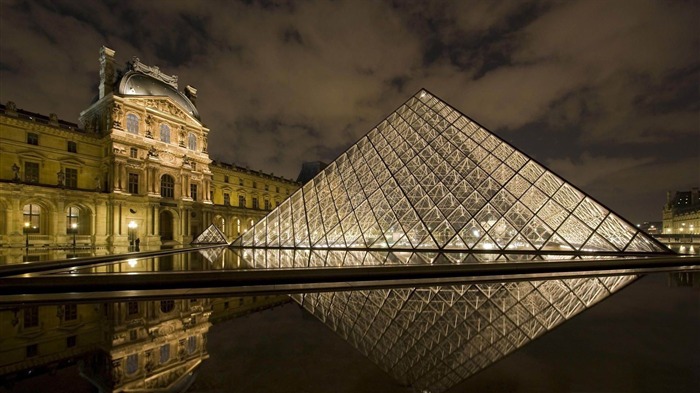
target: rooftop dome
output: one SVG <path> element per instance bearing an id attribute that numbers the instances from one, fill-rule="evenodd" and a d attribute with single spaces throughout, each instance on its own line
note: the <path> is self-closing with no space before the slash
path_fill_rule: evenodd
<path id="1" fill-rule="evenodd" d="M 197 109 L 193 103 L 171 83 L 167 83 L 159 78 L 136 71 L 128 71 L 121 79 L 118 89 L 119 94 L 135 96 L 163 96 L 171 98 L 177 104 L 186 112 L 198 120 L 201 120 Z"/>

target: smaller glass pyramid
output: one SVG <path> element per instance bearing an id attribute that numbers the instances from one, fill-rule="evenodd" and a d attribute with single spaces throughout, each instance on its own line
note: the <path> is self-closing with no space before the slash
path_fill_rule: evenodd
<path id="1" fill-rule="evenodd" d="M 225 245 L 229 244 L 226 237 L 219 228 L 212 224 L 194 239 L 191 243 L 193 245 L 218 244 Z"/>

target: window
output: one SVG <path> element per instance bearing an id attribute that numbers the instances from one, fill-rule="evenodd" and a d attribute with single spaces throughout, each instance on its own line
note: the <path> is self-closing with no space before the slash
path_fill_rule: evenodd
<path id="1" fill-rule="evenodd" d="M 160 306 L 161 312 L 166 313 L 173 311 L 174 307 L 174 302 L 175 301 L 171 300 L 160 301 Z"/>
<path id="2" fill-rule="evenodd" d="M 258 209 L 259 207 L 258 199 L 257 197 L 253 197 L 252 200 L 252 204 L 254 209 Z"/>
<path id="3" fill-rule="evenodd" d="M 229 176 L 225 175 L 224 177 L 224 181 L 225 183 L 229 183 Z"/>
<path id="4" fill-rule="evenodd" d="M 77 336 L 73 335 L 72 336 L 68 336 L 66 340 L 66 346 L 69 348 L 75 347 L 77 344 Z"/>
<path id="5" fill-rule="evenodd" d="M 139 118 L 135 114 L 129 113 L 126 118 L 126 122 L 127 130 L 130 133 L 134 134 L 138 134 L 139 130 Z"/>
<path id="6" fill-rule="evenodd" d="M 130 157 L 133 158 L 137 158 L 138 156 L 138 149 L 136 148 L 130 148 Z"/>
<path id="7" fill-rule="evenodd" d="M 224 201 L 224 205 L 229 206 L 230 204 L 230 195 L 228 193 L 224 193 L 223 195 Z"/>
<path id="8" fill-rule="evenodd" d="M 190 165 L 193 171 L 196 171 L 197 167 L 197 163 L 195 162 L 190 162 Z"/>
<path id="9" fill-rule="evenodd" d="M 75 189 L 78 188 L 78 170 L 74 168 L 65 168 L 65 185 L 67 188 L 71 188 Z"/>
<path id="10" fill-rule="evenodd" d="M 126 365 L 126 373 L 129 374 L 134 374 L 138 369 L 138 354 L 131 354 L 127 356 Z"/>
<path id="11" fill-rule="evenodd" d="M 135 329 L 133 329 L 129 331 L 130 336 L 130 340 L 133 341 L 137 340 L 138 338 L 138 331 Z"/>
<path id="12" fill-rule="evenodd" d="M 264 186 L 264 190 L 267 191 L 269 190 L 269 187 L 266 183 Z"/>
<path id="13" fill-rule="evenodd" d="M 26 347 L 26 355 L 28 358 L 33 357 L 38 355 L 38 344 L 31 344 Z"/>
<path id="14" fill-rule="evenodd" d="M 66 218 L 67 229 L 67 233 L 72 233 L 74 226 L 77 231 L 79 223 L 79 214 L 80 210 L 76 207 L 72 206 L 68 208 Z"/>
<path id="15" fill-rule="evenodd" d="M 138 194 L 139 192 L 139 175 L 135 173 L 129 173 L 128 176 L 128 192 L 132 194 Z"/>
<path id="16" fill-rule="evenodd" d="M 64 307 L 64 320 L 67 321 L 74 321 L 78 319 L 77 304 L 66 304 Z"/>
<path id="17" fill-rule="evenodd" d="M 127 305 L 127 316 L 135 316 L 139 315 L 139 303 L 137 302 L 128 302 Z"/>
<path id="18" fill-rule="evenodd" d="M 41 206 L 33 204 L 24 205 L 23 212 L 24 225 L 27 230 L 31 229 L 33 233 L 35 231 L 38 232 L 40 224 Z"/>
<path id="19" fill-rule="evenodd" d="M 252 187 L 255 188 L 257 188 L 257 184 L 256 181 L 253 181 L 252 183 Z"/>
<path id="20" fill-rule="evenodd" d="M 28 133 L 27 136 L 27 143 L 33 145 L 38 145 L 39 138 L 38 134 L 34 133 Z"/>
<path id="21" fill-rule="evenodd" d="M 189 133 L 188 138 L 188 149 L 191 150 L 195 151 L 197 148 L 197 141 L 196 137 L 193 133 Z"/>
<path id="22" fill-rule="evenodd" d="M 67 151 L 73 153 L 77 153 L 77 143 L 73 141 L 68 141 L 67 144 Z"/>
<path id="23" fill-rule="evenodd" d="M 238 235 L 241 231 L 241 223 L 240 219 L 236 219 L 236 227 L 237 233 Z"/>
<path id="24" fill-rule="evenodd" d="M 28 328 L 39 327 L 39 313 L 38 306 L 34 306 L 32 307 L 28 307 L 23 310 L 23 327 Z"/>
<path id="25" fill-rule="evenodd" d="M 195 184 L 191 184 L 190 187 L 190 196 L 195 202 L 197 199 L 197 185 Z"/>
<path id="26" fill-rule="evenodd" d="M 246 200 L 245 196 L 241 195 L 239 195 L 239 204 L 238 202 L 239 207 L 245 207 L 246 205 Z"/>
<path id="27" fill-rule="evenodd" d="M 162 364 L 167 363 L 170 357 L 170 344 L 165 344 L 160 347 L 160 363 Z"/>
<path id="28" fill-rule="evenodd" d="M 242 186 L 244 185 L 244 182 L 242 178 L 239 178 L 239 185 Z"/>
<path id="29" fill-rule="evenodd" d="M 190 336 L 188 337 L 187 346 L 187 350 L 189 354 L 190 354 L 194 353 L 197 348 L 197 340 L 196 336 Z M 226 308 L 228 308 L 228 302 L 225 303 Z"/>
<path id="30" fill-rule="evenodd" d="M 170 143 L 170 127 L 166 124 L 161 124 L 160 129 L 160 139 L 161 141 L 166 143 Z"/>
<path id="31" fill-rule="evenodd" d="M 173 178 L 169 175 L 163 175 L 161 179 L 161 196 L 164 198 L 174 198 L 174 189 L 175 183 Z"/>
<path id="32" fill-rule="evenodd" d="M 275 188 L 275 192 L 278 193 L 279 193 L 279 188 L 277 185 Z"/>
<path id="33" fill-rule="evenodd" d="M 265 199 L 264 202 L 264 209 L 267 210 L 271 210 L 271 205 L 269 200 Z"/>
<path id="34" fill-rule="evenodd" d="M 25 182 L 30 183 L 39 183 L 39 163 L 33 162 L 25 162 Z"/>

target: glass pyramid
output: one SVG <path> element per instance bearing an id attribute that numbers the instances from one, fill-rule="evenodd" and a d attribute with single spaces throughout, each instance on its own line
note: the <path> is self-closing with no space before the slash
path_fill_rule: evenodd
<path id="1" fill-rule="evenodd" d="M 631 276 L 615 276 L 555 280 L 444 286 L 421 288 L 386 289 L 293 295 L 293 298 L 335 332 L 402 384 L 409 386 L 416 392 L 442 392 L 497 361 L 620 289 L 637 277 Z"/>
<path id="2" fill-rule="evenodd" d="M 224 245 L 228 244 L 226 237 L 219 228 L 212 224 L 196 237 L 191 243 L 193 245 L 219 244 Z"/>
<path id="3" fill-rule="evenodd" d="M 667 248 L 544 167 L 425 90 L 421 90 L 374 128 L 315 177 L 236 241 L 234 245 L 245 247 L 286 248 L 430 250 L 436 251 L 463 250 L 535 252 L 669 253 Z"/>

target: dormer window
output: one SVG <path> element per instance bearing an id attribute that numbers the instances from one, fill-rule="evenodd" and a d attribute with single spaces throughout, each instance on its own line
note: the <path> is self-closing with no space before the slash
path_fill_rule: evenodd
<path id="1" fill-rule="evenodd" d="M 191 150 L 196 151 L 197 149 L 197 141 L 196 137 L 193 133 L 189 133 L 188 138 L 188 149 Z"/>
<path id="2" fill-rule="evenodd" d="M 170 127 L 166 124 L 161 124 L 160 129 L 160 139 L 161 141 L 166 143 L 170 143 Z"/>
<path id="3" fill-rule="evenodd" d="M 126 122 L 127 130 L 128 132 L 134 134 L 138 134 L 139 130 L 139 117 L 132 113 L 128 113 L 130 114 L 127 114 Z"/>

